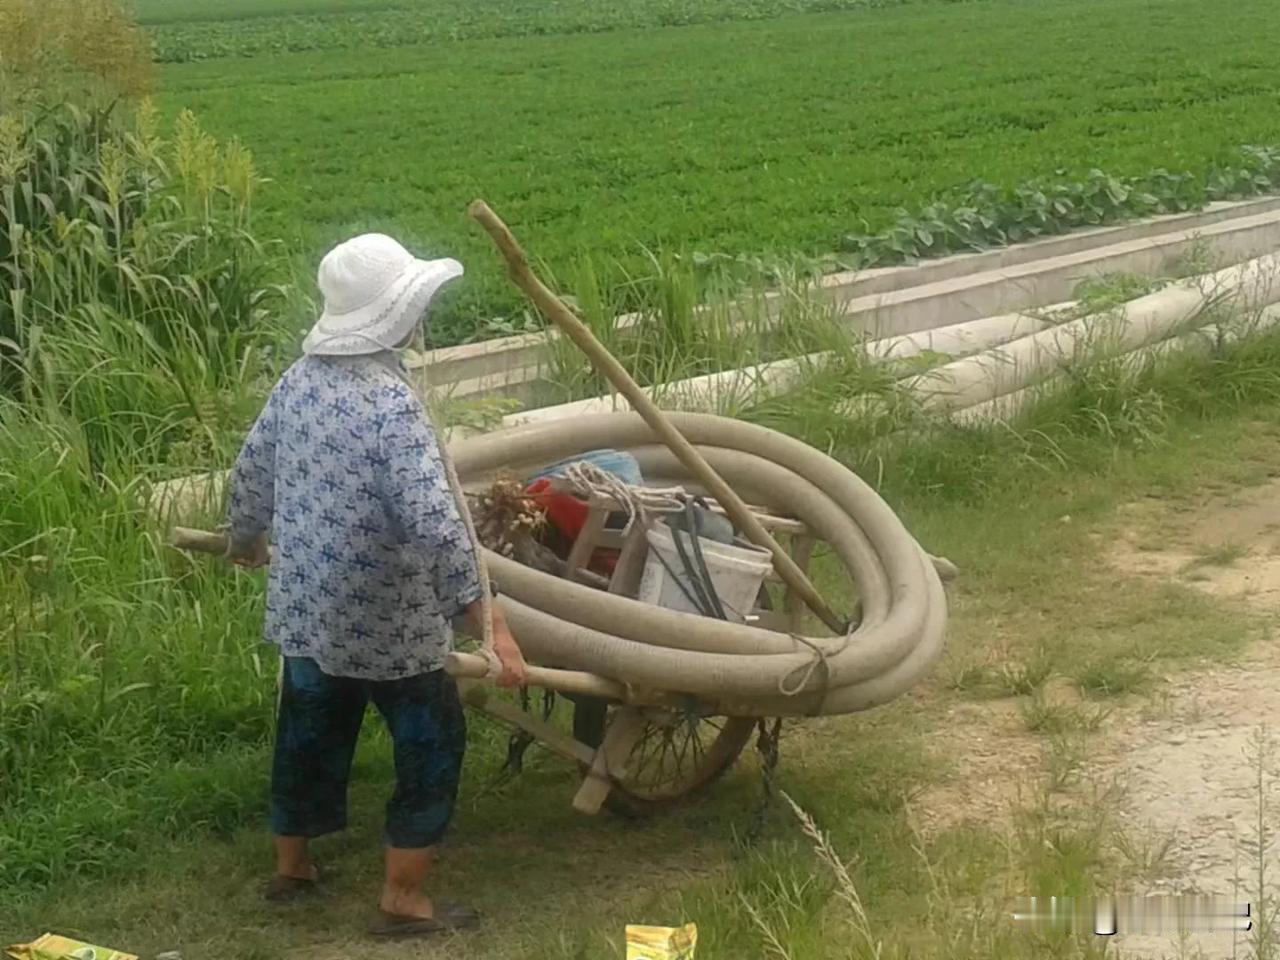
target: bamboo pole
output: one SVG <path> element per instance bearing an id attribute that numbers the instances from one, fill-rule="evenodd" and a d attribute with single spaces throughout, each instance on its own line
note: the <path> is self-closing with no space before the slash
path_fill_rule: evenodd
<path id="1" fill-rule="evenodd" d="M 728 484 L 720 477 L 634 380 L 622 365 L 560 299 L 542 283 L 530 268 L 527 256 L 507 226 L 483 201 L 476 200 L 468 212 L 488 233 L 506 262 L 508 276 L 561 331 L 579 347 L 593 364 L 627 400 L 659 438 L 719 503 L 729 517 L 750 541 L 771 553 L 775 569 L 786 584 L 835 633 L 845 633 L 849 627 L 828 605 L 793 559 L 769 533 Z"/>

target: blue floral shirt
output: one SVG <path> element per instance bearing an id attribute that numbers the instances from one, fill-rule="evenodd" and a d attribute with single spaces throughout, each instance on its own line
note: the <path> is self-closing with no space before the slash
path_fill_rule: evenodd
<path id="1" fill-rule="evenodd" d="M 269 529 L 272 541 L 265 633 L 284 655 L 312 658 L 330 675 L 375 680 L 399 679 L 439 669 L 452 645 L 451 620 L 482 595 L 475 557 L 448 483 L 435 434 L 393 355 L 359 357 L 303 357 L 284 374 L 250 432 L 231 474 L 229 506 L 232 539 L 243 545 Z"/>

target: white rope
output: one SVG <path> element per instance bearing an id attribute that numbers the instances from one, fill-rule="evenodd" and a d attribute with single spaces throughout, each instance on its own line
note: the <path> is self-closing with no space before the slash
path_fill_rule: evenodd
<path id="1" fill-rule="evenodd" d="M 563 472 L 563 477 L 575 493 L 585 497 L 611 500 L 622 506 L 628 516 L 627 531 L 638 517 L 643 524 L 650 513 L 676 513 L 685 511 L 687 495 L 683 487 L 656 488 L 631 486 L 617 476 L 588 461 L 580 461 L 568 465 Z"/>
<path id="2" fill-rule="evenodd" d="M 481 655 L 488 661 L 490 678 L 495 677 L 502 671 L 501 662 L 494 651 L 493 614 L 493 596 L 489 574 L 482 549 L 465 495 L 446 441 L 442 433 L 436 430 L 439 452 L 445 469 L 446 477 L 473 551 L 482 592 L 481 601 Z M 416 383 L 410 382 L 423 406 L 425 415 L 430 423 L 430 385 L 426 378 L 425 365 L 419 364 L 416 373 Z M 425 353 L 421 325 L 415 336 L 415 348 L 420 354 Z"/>

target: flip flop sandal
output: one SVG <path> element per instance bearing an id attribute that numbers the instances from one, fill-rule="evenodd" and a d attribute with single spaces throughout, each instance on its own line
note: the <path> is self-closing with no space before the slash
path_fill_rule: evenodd
<path id="1" fill-rule="evenodd" d="M 378 917 L 368 931 L 371 936 L 386 939 L 411 938 L 472 928 L 479 923 L 479 915 L 474 909 L 455 902 L 441 901 L 435 904 L 435 915 L 431 918 L 422 918 L 392 914 L 385 911 L 379 911 Z"/>
<path id="2" fill-rule="evenodd" d="M 318 892 L 318 879 L 309 879 L 284 876 L 276 874 L 268 882 L 264 895 L 265 899 L 272 902 L 290 902 L 305 897 L 312 896 Z"/>

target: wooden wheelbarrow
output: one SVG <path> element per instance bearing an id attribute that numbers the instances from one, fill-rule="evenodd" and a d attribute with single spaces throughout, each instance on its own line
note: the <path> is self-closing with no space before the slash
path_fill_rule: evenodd
<path id="1" fill-rule="evenodd" d="M 573 704 L 571 730 L 565 730 L 501 697 L 488 681 L 489 663 L 482 655 L 458 651 L 447 656 L 446 671 L 457 679 L 463 704 L 506 726 L 521 730 L 540 745 L 576 765 L 583 775 L 572 805 L 581 812 L 595 815 L 603 805 L 624 816 L 647 815 L 695 794 L 717 781 L 735 762 L 749 742 L 759 720 L 751 716 L 733 715 L 730 705 L 702 703 L 687 695 L 644 689 L 596 674 L 529 664 L 527 684 L 561 694 Z M 635 522 L 626 534 L 606 528 L 607 515 L 622 509 L 621 505 L 598 495 L 590 500 L 587 521 L 568 558 L 561 575 L 607 591 L 635 596 L 646 555 L 648 523 Z M 791 555 L 806 573 L 814 542 L 805 524 L 752 508 L 759 522 L 773 532 L 790 540 Z M 802 603 L 789 588 L 780 609 L 774 609 L 765 590 L 751 618 L 771 628 L 796 630 L 804 608 Z M 225 534 L 175 526 L 170 544 L 183 551 L 226 556 L 228 542 Z M 607 578 L 587 568 L 591 557 L 601 548 L 620 551 L 611 575 Z M 781 584 L 775 573 L 768 580 Z"/>
<path id="2" fill-rule="evenodd" d="M 747 743 L 758 721 L 724 704 L 707 705 L 685 695 L 637 689 L 631 685 L 590 673 L 530 666 L 528 684 L 563 693 L 574 702 L 572 735 L 496 696 L 482 681 L 488 674 L 488 662 L 481 656 L 456 651 L 449 656 L 445 669 L 459 680 L 465 704 L 526 732 L 538 742 L 580 766 L 585 775 L 573 803 L 577 810 L 595 814 L 605 803 L 624 812 L 642 811 L 682 798 L 713 782 L 732 765 Z M 776 577 L 787 587 L 785 610 L 755 609 L 747 615 L 755 619 L 782 618 L 782 628 L 793 630 L 805 606 L 837 634 L 849 626 L 835 614 L 808 578 L 807 565 L 814 540 L 801 525 L 765 515 L 745 504 L 568 307 L 534 276 L 525 254 L 505 224 L 479 200 L 468 211 L 487 231 L 505 260 L 509 278 L 585 354 L 708 493 L 710 500 L 750 542 L 770 553 Z M 605 517 L 620 506 L 598 497 L 566 563 L 565 577 L 590 583 L 589 559 L 607 536 Z M 647 550 L 646 526 L 636 522 L 620 545 L 619 563 L 607 582 L 593 584 L 612 593 L 634 594 Z M 224 535 L 180 528 L 173 531 L 173 544 L 182 549 L 225 555 L 227 543 Z M 791 549 L 784 549 L 773 533 L 792 535 Z"/>

